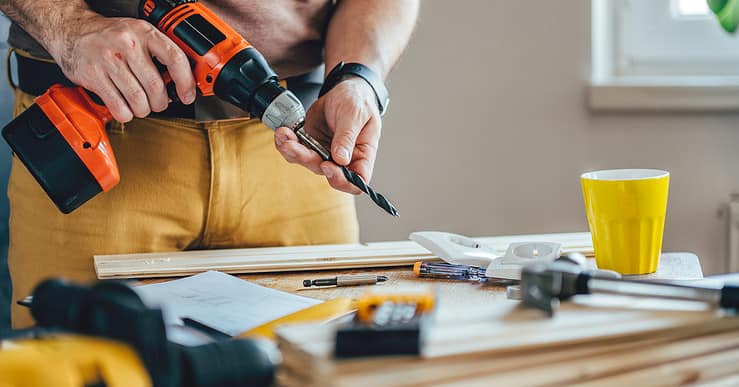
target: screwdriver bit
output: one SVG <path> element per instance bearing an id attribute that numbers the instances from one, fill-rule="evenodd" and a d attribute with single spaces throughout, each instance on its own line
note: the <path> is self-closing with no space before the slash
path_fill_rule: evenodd
<path id="1" fill-rule="evenodd" d="M 393 216 L 398 217 L 399 213 L 395 207 L 381 194 L 377 192 L 363 180 L 361 176 L 350 170 L 345 166 L 340 166 L 344 175 L 347 180 L 369 196 L 371 200 L 388 213 Z M 294 130 L 298 138 L 319 154 L 324 161 L 333 161 L 329 152 L 315 139 L 306 132 L 303 127 L 304 122 L 300 122 Z"/>

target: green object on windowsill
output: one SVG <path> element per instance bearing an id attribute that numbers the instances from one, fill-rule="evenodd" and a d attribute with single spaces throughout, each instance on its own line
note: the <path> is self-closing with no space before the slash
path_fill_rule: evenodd
<path id="1" fill-rule="evenodd" d="M 737 0 L 707 0 L 709 7 L 716 15 L 721 26 L 728 32 L 734 33 L 739 25 L 739 4 L 737 4 Z"/>

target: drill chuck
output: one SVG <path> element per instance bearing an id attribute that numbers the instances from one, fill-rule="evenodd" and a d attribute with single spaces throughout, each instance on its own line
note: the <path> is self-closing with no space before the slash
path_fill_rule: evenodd
<path id="1" fill-rule="evenodd" d="M 304 107 L 299 99 L 289 90 L 282 89 L 282 92 L 273 99 L 265 109 L 261 119 L 264 124 L 274 130 L 280 127 L 287 127 L 294 130 L 304 121 L 306 113 Z"/>
<path id="2" fill-rule="evenodd" d="M 250 113 L 252 117 L 259 117 L 264 124 L 274 130 L 280 127 L 285 126 L 294 129 L 305 117 L 305 109 L 298 98 L 279 84 L 277 75 L 272 71 L 261 54 L 253 48 L 247 48 L 233 57 L 224 67 L 215 83 L 215 93 L 220 97 Z"/>

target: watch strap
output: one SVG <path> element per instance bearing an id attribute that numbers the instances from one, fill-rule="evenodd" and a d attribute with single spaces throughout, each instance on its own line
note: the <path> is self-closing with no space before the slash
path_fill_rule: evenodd
<path id="1" fill-rule="evenodd" d="M 389 94 L 386 87 L 378 75 L 368 67 L 359 63 L 346 63 L 340 62 L 329 72 L 319 93 L 319 97 L 322 96 L 333 88 L 339 83 L 344 80 L 350 75 L 356 76 L 365 80 L 373 90 L 376 97 L 379 110 L 381 115 L 385 115 L 389 101 Z"/>

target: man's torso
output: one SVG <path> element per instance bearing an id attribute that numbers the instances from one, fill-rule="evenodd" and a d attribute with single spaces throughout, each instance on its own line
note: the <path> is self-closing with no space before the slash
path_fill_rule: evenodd
<path id="1" fill-rule="evenodd" d="M 204 3 L 243 36 L 264 55 L 275 71 L 283 78 L 305 73 L 319 66 L 323 60 L 324 33 L 331 13 L 332 0 L 203 0 Z M 139 0 L 87 0 L 91 7 L 98 12 L 107 16 L 136 17 Z M 12 46 L 25 50 L 36 56 L 50 58 L 43 47 L 15 24 L 11 27 L 9 41 Z"/>

